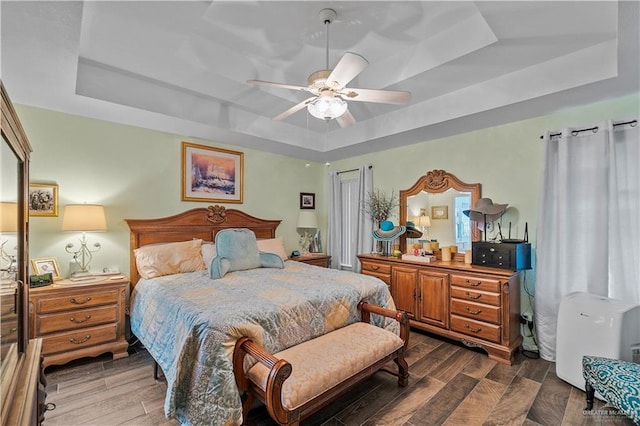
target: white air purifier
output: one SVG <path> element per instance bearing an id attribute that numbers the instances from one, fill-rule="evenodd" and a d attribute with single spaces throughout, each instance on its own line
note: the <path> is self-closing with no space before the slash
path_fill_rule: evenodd
<path id="1" fill-rule="evenodd" d="M 582 355 L 588 355 L 599 356 L 628 361 L 633 361 L 633 352 L 640 343 L 640 305 L 582 292 L 576 292 L 566 295 L 561 301 L 558 314 L 556 345 L 556 373 L 559 378 L 584 391 L 585 382 L 582 373 Z M 597 394 L 598 399 L 603 399 Z"/>

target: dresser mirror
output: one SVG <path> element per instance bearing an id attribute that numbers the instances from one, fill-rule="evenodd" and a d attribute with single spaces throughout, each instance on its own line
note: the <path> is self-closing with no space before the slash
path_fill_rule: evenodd
<path id="1" fill-rule="evenodd" d="M 414 223 L 415 227 L 424 234 L 419 238 L 407 238 L 406 235 L 401 236 L 401 246 L 406 252 L 408 244 L 421 243 L 436 240 L 440 247 L 451 246 L 457 246 L 458 255 L 453 257 L 460 258 L 465 250 L 471 250 L 471 242 L 479 240 L 480 234 L 476 223 L 468 218 L 462 211 L 472 208 L 481 196 L 481 187 L 480 183 L 469 184 L 460 180 L 454 175 L 443 170 L 436 169 L 428 172 L 419 178 L 411 188 L 399 191 L 400 223 L 405 224 L 409 221 Z"/>

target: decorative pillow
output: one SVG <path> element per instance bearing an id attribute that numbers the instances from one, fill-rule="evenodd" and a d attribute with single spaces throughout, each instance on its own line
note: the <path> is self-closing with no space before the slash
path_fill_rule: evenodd
<path id="1" fill-rule="evenodd" d="M 209 269 L 210 277 L 214 279 L 222 278 L 228 272 L 252 269 L 263 267 L 271 267 L 284 268 L 284 263 L 278 255 L 271 253 L 259 253 L 254 232 L 248 229 L 240 228 L 232 228 L 219 231 L 216 235 L 215 241 L 217 256 L 212 259 Z"/>
<path id="2" fill-rule="evenodd" d="M 287 251 L 286 251 L 282 237 L 276 237 L 278 238 L 266 239 L 261 239 L 257 240 L 257 245 L 260 252 L 270 253 L 274 253 L 280 256 L 284 260 L 288 259 Z"/>
<path id="3" fill-rule="evenodd" d="M 160 276 L 196 271 L 206 269 L 201 250 L 202 243 L 201 239 L 172 243 L 147 245 L 134 250 L 138 272 L 142 278 L 152 278 Z"/>

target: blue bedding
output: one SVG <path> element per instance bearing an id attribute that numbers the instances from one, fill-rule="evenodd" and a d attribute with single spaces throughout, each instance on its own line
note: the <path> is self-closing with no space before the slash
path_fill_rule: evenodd
<path id="1" fill-rule="evenodd" d="M 132 295 L 131 308 L 131 329 L 161 367 L 167 380 L 168 388 L 164 406 L 165 414 L 187 425 L 212 424 L 240 424 L 242 420 L 241 403 L 233 375 L 232 356 L 235 343 L 239 337 L 246 335 L 273 353 L 360 320 L 356 306 L 362 300 L 391 309 L 396 309 L 385 283 L 375 277 L 323 268 L 293 261 L 286 261 L 284 269 L 262 268 L 230 273 L 218 280 L 209 279 L 207 271 L 178 274 L 139 281 Z M 372 315 L 372 323 L 398 333 L 398 325 L 396 321 Z"/>

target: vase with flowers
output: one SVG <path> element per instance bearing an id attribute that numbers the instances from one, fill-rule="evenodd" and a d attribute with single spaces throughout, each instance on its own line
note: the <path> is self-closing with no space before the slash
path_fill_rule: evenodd
<path id="1" fill-rule="evenodd" d="M 368 193 L 365 202 L 364 210 L 372 219 L 376 228 L 378 228 L 382 222 L 386 220 L 390 217 L 392 212 L 398 205 L 398 198 L 396 194 L 393 190 L 388 193 L 379 189 L 375 189 Z M 376 241 L 374 250 L 377 254 L 382 252 L 382 241 Z"/>

